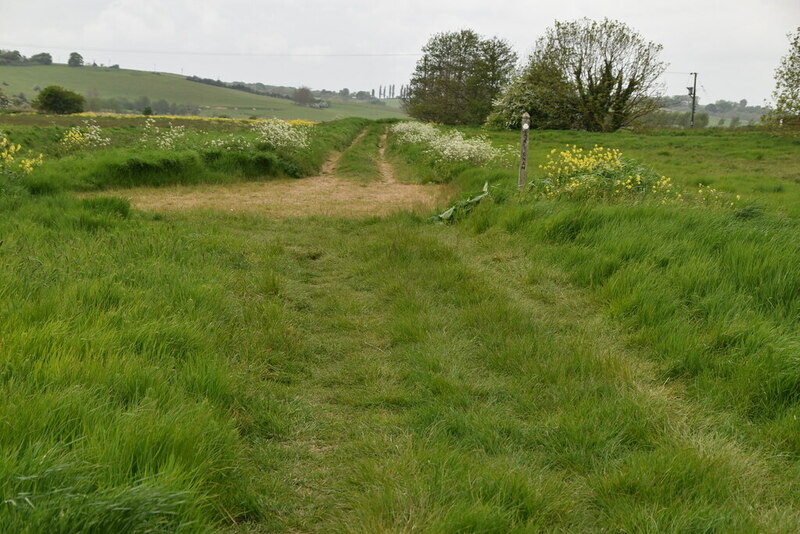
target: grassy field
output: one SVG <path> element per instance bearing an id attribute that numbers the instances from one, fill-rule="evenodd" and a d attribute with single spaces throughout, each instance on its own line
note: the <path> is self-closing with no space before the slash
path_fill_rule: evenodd
<path id="1" fill-rule="evenodd" d="M 468 195 L 490 181 L 492 195 L 456 224 L 438 225 L 409 214 L 355 220 L 334 216 L 275 219 L 233 212 L 137 212 L 123 199 L 78 199 L 63 190 L 85 188 L 81 176 L 119 156 L 119 146 L 82 157 L 53 154 L 42 168 L 0 197 L 1 385 L 5 401 L 0 408 L 0 523 L 7 532 L 498 532 L 793 532 L 800 523 L 800 368 L 798 364 L 800 301 L 797 140 L 750 132 L 634 135 L 534 132 L 532 177 L 550 149 L 568 144 L 613 146 L 646 162 L 691 192 L 702 181 L 740 199 L 734 207 L 622 201 L 543 199 L 515 192 L 516 170 L 511 156 L 485 167 L 434 165 L 420 147 L 389 144 L 398 177 L 411 181 L 449 179 Z M 374 172 L 376 144 L 385 125 L 351 121 L 329 125 L 304 160 L 312 162 L 364 135 L 342 157 L 349 178 L 362 181 Z M 2 125 L 12 139 L 43 149 L 64 130 L 57 126 Z M 487 133 L 498 146 L 517 143 L 515 133 Z M 113 134 L 121 140 L 137 132 L 125 126 Z M 222 174 L 209 171 L 197 179 L 217 182 Z M 276 152 L 276 162 L 301 157 Z"/>
<path id="2" fill-rule="evenodd" d="M 401 117 L 405 115 L 397 107 L 335 101 L 329 109 L 317 109 L 298 106 L 289 100 L 270 97 L 188 81 L 181 75 L 130 70 L 87 67 L 76 68 L 63 65 L 24 67 L 0 66 L 0 82 L 4 83 L 2 90 L 7 94 L 23 93 L 30 99 L 35 98 L 34 86 L 59 85 L 82 94 L 94 92 L 102 98 L 125 98 L 132 101 L 146 95 L 152 101 L 163 99 L 169 102 L 197 106 L 203 116 L 226 116 L 234 118 L 247 118 L 253 116 L 263 118 L 302 119 L 317 121 L 327 121 L 349 117 L 359 117 L 371 119 Z"/>

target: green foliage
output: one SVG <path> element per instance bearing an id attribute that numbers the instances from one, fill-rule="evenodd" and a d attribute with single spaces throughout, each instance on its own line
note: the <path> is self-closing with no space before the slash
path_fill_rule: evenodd
<path id="1" fill-rule="evenodd" d="M 0 50 L 0 65 L 24 66 L 37 65 L 48 65 L 52 64 L 52 56 L 48 53 L 39 53 L 27 58 L 18 51 Z"/>
<path id="2" fill-rule="evenodd" d="M 33 107 L 42 112 L 58 114 L 70 114 L 82 112 L 85 101 L 84 96 L 59 86 L 51 85 L 42 89 L 32 103 Z"/>
<path id="3" fill-rule="evenodd" d="M 426 121 L 431 121 L 447 124 L 482 124 L 491 110 L 492 102 L 510 78 L 518 57 L 508 43 L 497 38 L 483 38 L 471 30 L 435 34 L 422 49 L 423 57 L 418 61 L 410 83 L 409 92 L 403 102 L 410 116 Z"/>
<path id="4" fill-rule="evenodd" d="M 531 127 L 539 129 L 569 129 L 575 127 L 579 119 L 574 103 L 572 86 L 560 68 L 555 65 L 540 61 L 531 61 L 509 83 L 494 102 L 493 112 L 487 117 L 487 127 L 508 129 L 520 127 L 523 113 L 527 112 L 531 117 Z"/>
<path id="5" fill-rule="evenodd" d="M 508 127 L 516 127 L 521 119 L 520 109 L 530 112 L 533 126 L 548 128 L 557 127 L 583 129 L 590 131 L 615 131 L 630 124 L 659 107 L 656 98 L 657 80 L 665 69 L 665 64 L 658 59 L 662 46 L 647 41 L 624 23 L 607 19 L 599 22 L 586 19 L 568 22 L 558 22 L 538 41 L 526 67 L 497 102 L 491 122 Z"/>
<path id="6" fill-rule="evenodd" d="M 232 150 L 207 143 L 207 134 L 193 132 L 183 135 L 179 144 L 171 139 L 169 147 L 159 148 L 152 143 L 136 149 L 114 147 L 114 140 L 110 149 L 88 152 L 79 152 L 51 161 L 20 181 L 34 194 L 52 194 L 56 192 L 72 190 L 84 191 L 123 187 L 159 186 L 183 184 L 216 183 L 230 183 L 247 179 L 266 179 L 283 176 L 299 177 L 317 173 L 329 151 L 344 149 L 367 122 L 360 119 L 345 119 L 337 122 L 316 125 L 308 146 L 301 150 L 280 150 L 259 148 L 252 142 Z M 253 135 L 247 128 L 240 136 Z M 132 144 L 129 138 L 123 145 Z M 115 134 L 106 129 L 104 133 Z"/>
<path id="7" fill-rule="evenodd" d="M 34 64 L 49 65 L 53 63 L 51 54 L 47 53 L 41 53 L 31 56 L 29 61 Z"/>
<path id="8" fill-rule="evenodd" d="M 298 87 L 294 92 L 292 99 L 296 104 L 303 106 L 308 106 L 314 103 L 315 98 L 309 87 Z"/>
<path id="9" fill-rule="evenodd" d="M 793 35 L 788 35 L 790 41 L 789 52 L 784 56 L 775 72 L 775 88 L 772 96 L 775 101 L 775 109 L 769 118 L 771 122 L 780 124 L 790 128 L 800 128 L 800 26 Z"/>
<path id="10" fill-rule="evenodd" d="M 695 118 L 695 122 L 694 126 L 697 128 L 704 128 L 708 127 L 709 121 L 709 117 L 708 113 L 696 113 Z"/>
<path id="11" fill-rule="evenodd" d="M 75 52 L 71 52 L 69 57 L 67 65 L 71 67 L 80 67 L 84 65 L 84 60 L 80 53 Z"/>

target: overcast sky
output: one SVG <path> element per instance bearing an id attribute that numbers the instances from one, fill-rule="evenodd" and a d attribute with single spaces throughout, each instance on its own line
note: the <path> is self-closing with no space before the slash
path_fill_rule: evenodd
<path id="1" fill-rule="evenodd" d="M 800 26 L 800 0 L 547 0 L 364 0 L 334 1 L 310 0 L 45 0 L 0 0 L 0 49 L 19 49 L 24 55 L 49 51 L 57 62 L 65 62 L 70 51 L 79 51 L 86 60 L 129 68 L 191 74 L 206 77 L 289 86 L 307 85 L 316 89 L 372 89 L 379 85 L 407 83 L 421 48 L 433 33 L 470 28 L 481 34 L 507 39 L 524 58 L 536 40 L 554 20 L 570 20 L 582 17 L 621 19 L 650 40 L 664 45 L 662 58 L 671 65 L 664 77 L 667 94 L 685 93 L 690 71 L 699 71 L 698 93 L 703 102 L 746 99 L 752 104 L 762 104 L 772 94 L 774 68 L 789 49 L 786 34 Z"/>

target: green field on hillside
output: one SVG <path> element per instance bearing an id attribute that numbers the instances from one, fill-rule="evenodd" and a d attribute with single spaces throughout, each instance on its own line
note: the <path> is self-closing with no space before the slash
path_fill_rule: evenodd
<path id="1" fill-rule="evenodd" d="M 481 204 L 444 225 L 412 212 L 352 219 L 336 213 L 282 219 L 231 209 L 137 211 L 119 189 L 114 197 L 80 197 L 75 192 L 144 185 L 151 194 L 173 194 L 175 184 L 223 184 L 316 174 L 327 153 L 340 150 L 343 177 L 360 188 L 380 187 L 378 147 L 390 124 L 351 119 L 313 126 L 310 146 L 273 149 L 254 142 L 231 150 L 254 132 L 233 121 L 188 131 L 181 146 L 171 151 L 138 145 L 142 124 L 103 127 L 111 146 L 72 153 L 57 145 L 66 128 L 2 116 L 0 130 L 14 142 L 47 154 L 43 166 L 22 178 L 0 182 L 0 475 L 0 532 L 212 532 L 465 533 L 552 532 L 789 533 L 800 525 L 800 173 L 800 139 L 753 131 L 624 133 L 532 132 L 530 181 L 542 185 L 546 158 L 553 149 L 611 147 L 672 178 L 682 196 L 557 197 L 516 190 L 518 133 L 469 130 L 469 138 L 484 135 L 504 152 L 484 165 L 442 161 L 424 144 L 402 143 L 390 132 L 386 154 L 401 182 L 448 181 L 463 197 L 489 188 Z M 714 202 L 704 202 L 697 188 L 708 184 L 717 190 Z"/>
<path id="2" fill-rule="evenodd" d="M 382 106 L 364 103 L 333 101 L 331 107 L 326 109 L 315 109 L 298 106 L 288 100 L 258 95 L 245 92 L 188 81 L 182 75 L 96 67 L 70 67 L 62 65 L 45 66 L 0 66 L 0 87 L 6 95 L 24 93 L 30 101 L 35 97 L 34 86 L 42 88 L 51 85 L 59 85 L 84 95 L 91 93 L 102 98 L 125 98 L 131 100 L 146 96 L 152 101 L 163 99 L 168 102 L 198 106 L 203 116 L 227 116 L 235 118 L 246 118 L 252 116 L 264 118 L 303 119 L 317 121 L 326 121 L 349 117 L 359 117 L 373 119 L 400 117 L 405 115 L 394 106 Z"/>

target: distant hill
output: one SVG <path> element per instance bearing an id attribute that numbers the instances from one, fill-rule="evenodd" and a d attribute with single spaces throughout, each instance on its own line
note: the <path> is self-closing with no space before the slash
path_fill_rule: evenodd
<path id="1" fill-rule="evenodd" d="M 232 89 L 188 81 L 184 76 L 167 73 L 159 73 L 104 67 L 69 67 L 65 65 L 43 66 L 0 66 L 0 89 L 9 96 L 22 94 L 29 100 L 35 98 L 38 89 L 51 85 L 59 85 L 84 95 L 100 103 L 112 99 L 119 101 L 142 102 L 144 97 L 152 104 L 159 102 L 183 109 L 191 108 L 202 116 L 225 116 L 236 118 L 258 117 L 263 118 L 301 119 L 324 121 L 348 117 L 361 117 L 375 119 L 406 116 L 403 112 L 394 105 L 379 105 L 346 100 L 332 99 L 328 109 L 315 109 L 299 106 L 284 98 L 275 98 Z"/>

